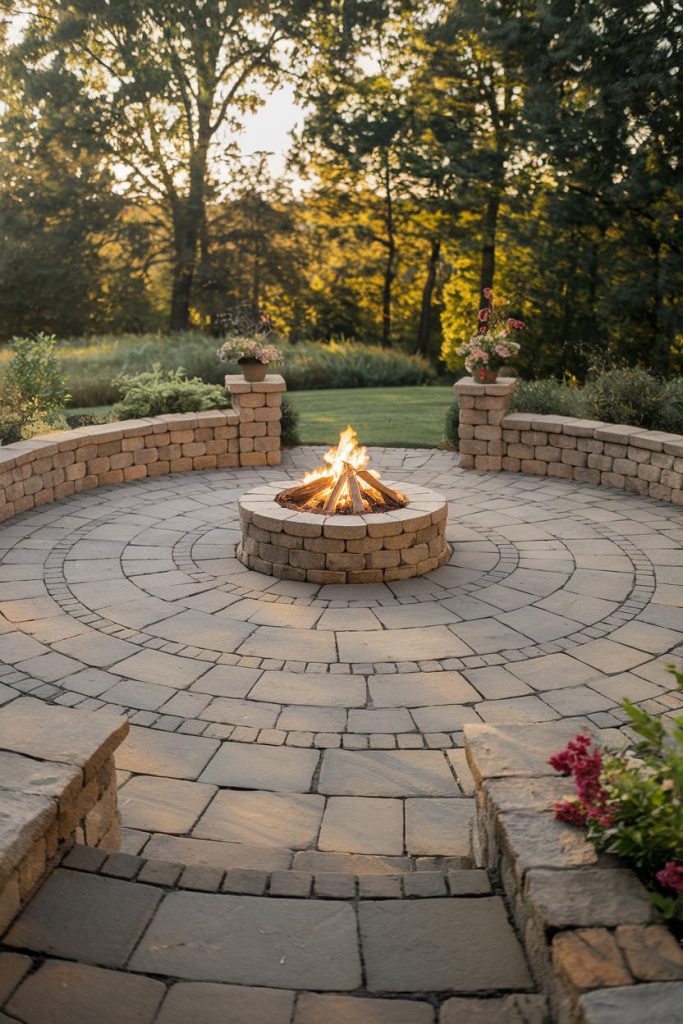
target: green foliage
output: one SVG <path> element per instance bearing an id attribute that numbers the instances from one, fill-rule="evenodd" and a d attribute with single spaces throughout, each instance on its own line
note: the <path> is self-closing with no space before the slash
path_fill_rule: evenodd
<path id="1" fill-rule="evenodd" d="M 668 432 L 683 434 L 683 377 L 675 377 L 665 383 L 663 399 L 658 411 L 657 422 L 659 428 Z"/>
<path id="2" fill-rule="evenodd" d="M 69 398 L 64 377 L 61 371 L 56 356 L 56 337 L 43 334 L 38 334 L 32 337 L 14 339 L 10 347 L 11 357 L 7 363 L 2 378 L 0 425 L 0 436 L 6 443 L 27 438 L 56 429 L 61 429 L 66 425 L 60 413 Z"/>
<path id="3" fill-rule="evenodd" d="M 182 368 L 165 372 L 157 364 L 152 370 L 132 376 L 122 375 L 114 381 L 123 398 L 113 406 L 112 415 L 116 420 L 194 411 L 204 411 L 228 406 L 229 402 L 224 389 L 218 385 L 210 385 L 197 378 L 187 378 Z"/>
<path id="4" fill-rule="evenodd" d="M 293 447 L 300 444 L 299 425 L 299 413 L 293 404 L 284 396 L 281 402 L 281 444 L 285 447 Z"/>
<path id="5" fill-rule="evenodd" d="M 457 397 L 448 410 L 446 418 L 445 439 L 457 449 L 459 445 L 459 405 Z"/>
<path id="6" fill-rule="evenodd" d="M 354 388 L 410 386 L 434 382 L 436 376 L 434 371 L 423 358 L 399 351 L 349 342 L 331 342 L 327 344 L 305 344 L 294 346 L 286 352 L 284 374 L 289 390 L 308 390 L 324 388 Z"/>
<path id="7" fill-rule="evenodd" d="M 587 405 L 591 418 L 613 423 L 629 424 L 650 428 L 658 423 L 661 406 L 664 396 L 664 385 L 661 381 L 646 371 L 638 368 L 615 368 L 603 370 L 590 378 L 586 388 Z"/>
<path id="8" fill-rule="evenodd" d="M 584 391 L 576 386 L 550 378 L 533 381 L 519 381 L 513 393 L 511 407 L 514 412 L 535 413 L 541 415 L 551 414 L 578 417 L 585 417 L 587 410 L 586 397 Z"/>

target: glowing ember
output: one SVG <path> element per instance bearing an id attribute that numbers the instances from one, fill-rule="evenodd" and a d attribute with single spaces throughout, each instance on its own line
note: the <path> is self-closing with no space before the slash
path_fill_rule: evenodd
<path id="1" fill-rule="evenodd" d="M 306 473 L 302 484 L 286 490 L 277 495 L 277 501 L 285 507 L 324 514 L 381 512 L 406 506 L 408 502 L 404 495 L 381 482 L 379 472 L 368 469 L 369 459 L 366 448 L 359 445 L 355 430 L 349 425 L 340 435 L 338 444 L 323 455 L 326 464 Z"/>

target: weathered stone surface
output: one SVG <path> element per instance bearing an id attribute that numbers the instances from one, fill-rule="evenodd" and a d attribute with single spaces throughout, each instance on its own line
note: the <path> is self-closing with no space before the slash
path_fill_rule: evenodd
<path id="1" fill-rule="evenodd" d="M 491 988 L 526 989 L 531 983 L 521 949 L 507 919 L 502 901 L 497 897 L 441 899 L 365 902 L 359 908 L 361 938 L 370 991 L 391 992 L 408 992 L 453 990 L 468 991 Z M 386 943 L 388 934 L 392 936 L 391 944 Z"/>
<path id="2" fill-rule="evenodd" d="M 186 837 L 182 837 L 160 834 L 155 834 L 147 842 L 144 849 L 145 856 L 175 863 L 188 864 L 225 869 L 249 869 L 268 871 L 289 868 L 291 861 L 291 854 L 289 850 Z"/>
<path id="3" fill-rule="evenodd" d="M 555 820 L 551 812 L 531 813 L 517 810 L 513 812 L 500 814 L 497 820 L 501 846 L 510 857 L 517 875 L 521 878 L 530 868 L 568 868 L 596 864 L 598 857 L 595 848 L 586 838 L 583 831 L 563 822 Z"/>
<path id="4" fill-rule="evenodd" d="M 322 824 L 318 846 L 320 850 L 370 854 L 402 854 L 404 846 L 403 839 L 403 806 L 401 800 L 380 799 L 368 797 L 333 797 L 328 800 Z"/>
<path id="5" fill-rule="evenodd" d="M 567 930 L 555 936 L 552 945 L 552 954 L 553 966 L 560 976 L 569 986 L 571 990 L 581 991 L 632 984 L 633 980 L 620 950 L 612 933 L 603 928 Z"/>
<path id="6" fill-rule="evenodd" d="M 47 962 L 23 983 L 7 1005 L 7 1011 L 28 1024 L 83 1024 L 96 1021 L 100 1024 L 151 1024 L 166 992 L 165 986 L 160 981 L 80 964 L 53 962 Z"/>
<path id="7" fill-rule="evenodd" d="M 28 857 L 37 841 L 44 836 L 51 824 L 56 818 L 56 803 L 49 798 L 32 794 L 0 789 L 0 887 L 7 880 L 15 869 Z"/>
<path id="8" fill-rule="evenodd" d="M 80 713 L 71 709 L 48 705 L 32 697 L 23 697 L 0 709 L 0 749 L 26 755 L 41 760 L 47 760 L 74 765 L 82 769 L 86 782 L 107 757 L 117 748 L 128 732 L 128 722 L 118 716 L 104 713 L 85 717 Z"/>
<path id="9" fill-rule="evenodd" d="M 161 832 L 178 833 L 189 832 L 216 792 L 215 787 L 194 782 L 140 775 L 132 778 L 119 790 L 118 801 L 123 823 L 127 827 Z"/>
<path id="10" fill-rule="evenodd" d="M 683 980 L 683 951 L 667 927 L 660 925 L 620 925 L 616 931 L 616 941 L 623 954 L 630 971 L 638 981 L 650 982 Z"/>
<path id="11" fill-rule="evenodd" d="M 290 792 L 301 793 L 309 790 L 319 756 L 318 751 L 225 742 L 201 775 L 201 781 L 236 788 L 272 790 L 276 792 Z"/>
<path id="12" fill-rule="evenodd" d="M 148 923 L 161 897 L 159 890 L 152 887 L 99 876 L 59 869 L 50 876 L 12 927 L 5 939 L 8 945 L 80 961 L 114 967 L 122 966 Z"/>
<path id="13" fill-rule="evenodd" d="M 543 995 L 515 994 L 495 999 L 469 999 L 456 997 L 446 1000 L 441 1007 L 440 1024 L 548 1024 L 549 1020 L 547 1002 Z"/>
<path id="14" fill-rule="evenodd" d="M 361 677 L 348 674 L 336 674 L 308 672 L 304 673 L 297 673 L 285 671 L 265 671 L 249 695 L 255 699 L 288 704 L 333 707 L 362 707 L 366 700 L 365 682 Z"/>
<path id="15" fill-rule="evenodd" d="M 19 953 L 0 953 L 0 1006 L 2 1006 L 32 966 L 32 959 Z"/>
<path id="16" fill-rule="evenodd" d="M 547 928 L 590 927 L 614 927 L 621 924 L 645 924 L 654 920 L 654 912 L 647 892 L 632 872 L 626 869 L 585 867 L 563 871 L 560 886 L 556 871 L 537 869 L 528 872 L 525 888 L 525 898 L 530 910 L 540 923 Z"/>
<path id="17" fill-rule="evenodd" d="M 229 790 L 220 790 L 194 829 L 193 836 L 254 845 L 282 848 L 300 849 L 315 845 L 319 830 L 325 803 L 324 797 L 313 794 L 279 794 L 267 792 L 253 792 Z"/>
<path id="18" fill-rule="evenodd" d="M 356 919 L 351 905 L 334 901 L 321 902 L 289 899 L 265 900 L 258 897 L 175 893 L 166 898 L 131 960 L 131 967 L 135 970 L 200 980 L 223 981 L 245 985 L 264 985 L 274 988 L 300 988 L 344 990 L 357 988 L 361 981 L 360 961 L 356 941 Z M 179 934 L 183 936 L 182 946 L 176 941 Z"/>
<path id="19" fill-rule="evenodd" d="M 428 1003 L 416 1001 L 372 999 L 304 993 L 299 996 L 293 1024 L 319 1024 L 323 1021 L 329 1021 L 335 1024 L 431 1024 L 433 1017 L 432 1007 Z"/>
<path id="20" fill-rule="evenodd" d="M 458 795 L 458 788 L 441 751 L 363 751 L 329 750 L 324 753 L 318 788 L 320 792 L 328 794 L 357 796 L 439 796 Z"/>
<path id="21" fill-rule="evenodd" d="M 570 719 L 559 722 L 551 722 L 532 725 L 520 725 L 510 724 L 503 727 L 492 725 L 465 725 L 469 765 L 476 780 L 481 781 L 490 778 L 513 776 L 531 777 L 554 776 L 556 771 L 547 763 L 550 756 L 564 747 L 576 733 L 588 731 L 586 719 Z"/>
<path id="22" fill-rule="evenodd" d="M 406 848 L 409 854 L 416 856 L 428 855 L 469 857 L 471 853 L 470 831 L 474 814 L 474 800 L 465 798 L 453 799 L 432 798 L 428 799 L 408 799 L 405 803 Z"/>
<path id="23" fill-rule="evenodd" d="M 59 799 L 75 797 L 81 786 L 82 775 L 80 770 L 74 766 L 48 761 L 41 761 L 15 753 L 0 750 L 0 786 L 5 789 Z"/>
<path id="24" fill-rule="evenodd" d="M 217 741 L 209 738 L 188 736 L 154 730 L 133 726 L 126 740 L 117 753 L 116 762 L 119 768 L 142 774 L 193 780 L 197 778 L 220 746 Z"/>
<path id="25" fill-rule="evenodd" d="M 587 1024 L 645 1024 L 645 1022 L 673 1024 L 683 1024 L 683 981 L 674 983 L 663 983 L 603 989 L 589 993 L 580 998 L 580 1007 Z"/>
<path id="26" fill-rule="evenodd" d="M 280 990 L 199 982 L 193 983 L 179 982 L 170 989 L 155 1024 L 186 1024 L 190 1021 L 195 1021 L 199 1024 L 271 1024 L 289 1024 L 294 1004 L 294 993 Z"/>

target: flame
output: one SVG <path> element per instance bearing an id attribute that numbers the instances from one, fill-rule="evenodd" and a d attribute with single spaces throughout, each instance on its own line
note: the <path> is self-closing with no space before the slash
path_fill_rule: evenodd
<path id="1" fill-rule="evenodd" d="M 332 476 L 332 482 L 323 494 L 329 494 L 347 466 L 351 466 L 355 470 L 366 470 L 369 463 L 369 458 L 366 447 L 359 445 L 356 431 L 349 425 L 340 434 L 338 444 L 327 451 L 323 457 L 326 464 L 306 473 L 303 479 L 304 484 L 311 482 L 322 477 Z M 344 506 L 352 503 L 348 485 L 345 485 L 339 499 L 338 506 Z M 363 480 L 357 479 L 361 491 L 371 489 L 371 485 Z M 376 470 L 368 470 L 378 480 L 380 475 Z"/>

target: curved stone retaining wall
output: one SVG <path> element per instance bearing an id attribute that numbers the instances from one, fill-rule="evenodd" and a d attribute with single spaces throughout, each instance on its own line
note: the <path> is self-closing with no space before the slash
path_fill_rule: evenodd
<path id="1" fill-rule="evenodd" d="M 0 520 L 73 494 L 103 486 L 172 473 L 227 467 L 277 465 L 280 461 L 281 396 L 286 387 L 282 376 L 270 375 L 261 383 L 248 383 L 240 375 L 226 377 L 226 387 L 231 397 L 233 409 L 194 413 L 176 414 L 83 427 L 0 447 Z"/>
<path id="2" fill-rule="evenodd" d="M 490 385 L 480 385 L 466 377 L 454 386 L 460 404 L 459 425 L 461 467 L 480 470 L 519 472 L 617 488 L 683 506 L 683 436 L 656 431 L 648 431 L 636 426 L 612 424 L 561 416 L 513 413 L 507 412 L 516 381 L 507 378 Z"/>

